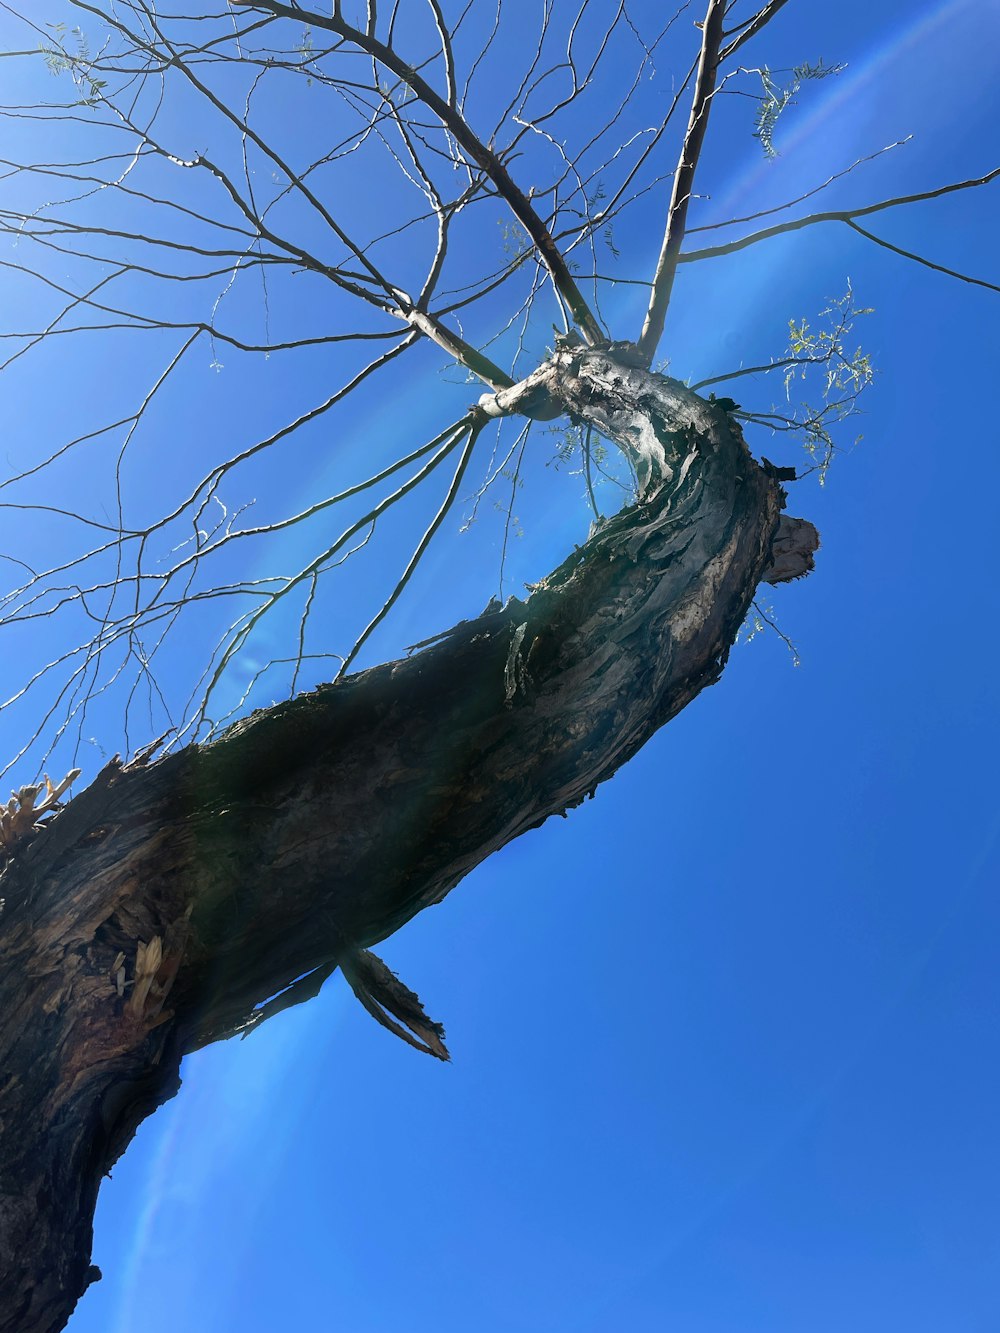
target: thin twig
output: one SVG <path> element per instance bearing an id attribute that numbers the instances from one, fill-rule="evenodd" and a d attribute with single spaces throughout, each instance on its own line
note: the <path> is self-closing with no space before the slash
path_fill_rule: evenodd
<path id="1" fill-rule="evenodd" d="M 386 616 L 407 586 L 431 540 L 440 527 L 455 500 L 479 436 L 485 422 L 477 420 L 463 430 L 468 430 L 468 439 L 461 455 L 447 493 L 436 514 L 420 539 L 404 571 L 390 595 L 360 635 L 344 659 L 337 673 L 337 679 L 343 676 L 373 632 Z M 462 435 L 458 435 L 453 443 L 457 443 Z"/>
<path id="2" fill-rule="evenodd" d="M 979 286 L 1000 293 L 1000 285 L 962 273 L 956 270 L 935 263 L 915 253 L 894 245 L 861 227 L 849 219 L 845 219 L 847 225 L 859 234 L 886 249 L 932 270 L 970 284 Z"/>
<path id="3" fill-rule="evenodd" d="M 758 601 L 754 599 L 752 606 L 755 613 L 784 643 L 792 656 L 794 666 L 798 667 L 801 663 L 800 655 L 796 646 L 790 637 L 782 631 L 773 618 L 763 608 Z"/>

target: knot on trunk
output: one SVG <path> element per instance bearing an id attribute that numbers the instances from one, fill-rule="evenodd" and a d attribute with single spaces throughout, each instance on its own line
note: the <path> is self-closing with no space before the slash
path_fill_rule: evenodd
<path id="1" fill-rule="evenodd" d="M 807 520 L 787 516 L 782 514 L 771 547 L 771 559 L 762 576 L 762 581 L 772 585 L 800 578 L 811 572 L 814 567 L 814 554 L 820 544 L 819 534 L 814 525 Z"/>
<path id="2" fill-rule="evenodd" d="M 556 392 L 558 369 L 555 362 L 562 354 L 557 352 L 552 359 L 545 362 L 528 376 L 507 388 L 480 396 L 477 406 L 486 418 L 497 418 L 512 415 L 521 415 L 534 420 L 547 421 L 553 420 L 564 414 L 566 408 Z"/>

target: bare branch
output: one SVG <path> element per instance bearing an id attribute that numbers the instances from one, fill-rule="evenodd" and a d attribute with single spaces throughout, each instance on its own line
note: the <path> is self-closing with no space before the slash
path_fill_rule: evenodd
<path id="1" fill-rule="evenodd" d="M 439 529 L 456 498 L 479 436 L 485 423 L 484 418 L 462 425 L 458 438 L 467 432 L 468 438 L 459 460 L 447 493 L 439 509 L 418 543 L 403 573 L 389 597 L 363 631 L 344 659 L 337 674 L 338 679 L 343 676 L 373 632 L 384 619 L 407 586 L 431 540 Z"/>
<path id="2" fill-rule="evenodd" d="M 770 0 L 756 15 L 733 31 L 740 33 L 721 50 L 719 57 L 720 63 L 730 57 L 765 26 L 787 2 L 787 0 Z"/>
<path id="3" fill-rule="evenodd" d="M 752 234 L 717 246 L 683 252 L 678 257 L 678 263 L 690 263 L 735 253 L 774 236 L 785 234 L 824 222 L 847 222 L 892 208 L 942 197 L 954 192 L 986 185 L 1000 176 L 1000 166 L 981 177 L 953 183 L 929 191 L 893 198 L 856 209 L 823 212 L 775 225 Z"/>
<path id="4" fill-rule="evenodd" d="M 791 200 L 779 205 L 743 216 L 728 218 L 718 222 L 687 228 L 687 236 L 742 224 L 783 211 L 805 201 L 826 189 L 834 183 L 850 174 L 859 166 L 871 161 L 896 148 L 903 147 L 912 140 L 912 134 L 855 160 L 847 167 L 831 175 L 822 183 Z"/>
<path id="5" fill-rule="evenodd" d="M 420 309 L 413 309 L 408 316 L 408 322 L 416 329 L 423 333 L 495 390 L 511 387 L 515 381 L 488 358 L 442 324 L 440 319 Z"/>
<path id="6" fill-rule="evenodd" d="M 662 334 L 681 247 L 684 237 L 687 214 L 696 171 L 711 109 L 725 10 L 725 0 L 709 0 L 703 31 L 703 38 L 689 121 L 675 175 L 662 245 L 654 277 L 652 294 L 641 334 L 637 346 L 646 363 L 650 364 Z"/>
<path id="7" fill-rule="evenodd" d="M 689 385 L 692 391 L 697 392 L 712 385 L 743 377 L 768 373 L 774 370 L 809 364 L 825 364 L 829 358 L 824 356 L 797 356 L 780 358 L 764 364 L 747 367 L 741 367 L 736 370 L 703 379 Z"/>
<path id="8" fill-rule="evenodd" d="M 979 286 L 1000 293 L 1000 285 L 967 275 L 945 266 L 937 264 L 915 253 L 894 245 L 861 227 L 850 219 L 846 219 L 846 224 L 859 234 L 886 249 L 932 270 L 957 279 L 968 284 Z"/>
<path id="9" fill-rule="evenodd" d="M 502 160 L 476 136 L 459 110 L 439 95 L 414 68 L 402 60 L 393 49 L 368 32 L 354 28 L 343 19 L 337 5 L 332 16 L 284 4 L 277 0 L 233 0 L 234 4 L 262 9 L 273 14 L 334 32 L 370 55 L 409 87 L 452 134 L 459 145 L 486 174 L 530 237 L 550 274 L 553 284 L 588 344 L 595 345 L 604 339 L 604 333 L 583 297 L 547 227 L 527 197 L 514 182 Z"/>

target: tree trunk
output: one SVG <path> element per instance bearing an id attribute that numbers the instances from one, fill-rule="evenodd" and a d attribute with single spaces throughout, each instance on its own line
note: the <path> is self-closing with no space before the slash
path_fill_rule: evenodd
<path id="1" fill-rule="evenodd" d="M 551 416 L 553 404 L 617 442 L 631 456 L 641 482 L 640 502 L 607 522 L 523 601 L 514 598 L 454 627 L 414 656 L 368 670 L 242 720 L 212 745 L 190 747 L 156 762 L 108 765 L 90 787 L 15 850 L 0 877 L 4 958 L 0 996 L 0 1333 L 49 1333 L 63 1327 L 91 1279 L 92 1219 L 99 1183 L 147 1115 L 177 1091 L 182 1054 L 238 1031 L 315 992 L 339 962 L 367 1007 L 397 1014 L 425 1048 L 444 1055 L 437 1029 L 374 957 L 361 952 L 446 895 L 476 864 L 521 833 L 580 803 L 706 686 L 717 680 L 759 580 L 767 575 L 784 499 L 773 470 L 753 462 L 731 417 L 674 382 L 643 370 L 625 348 L 557 353 L 539 372 L 485 408 Z M 810 531 L 792 575 L 810 566 Z"/>

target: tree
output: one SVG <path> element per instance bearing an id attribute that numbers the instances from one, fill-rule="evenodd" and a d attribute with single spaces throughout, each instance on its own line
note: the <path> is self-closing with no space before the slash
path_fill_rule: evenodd
<path id="1" fill-rule="evenodd" d="M 366 1008 L 439 1055 L 441 1033 L 367 949 L 450 889 L 475 863 L 525 829 L 581 800 L 718 674 L 761 580 L 805 573 L 815 542 L 810 525 L 781 523 L 783 470 L 754 463 L 742 441 L 742 425 L 801 426 L 821 470 L 832 458 L 830 423 L 850 410 L 871 369 L 848 340 L 854 307 L 848 296 L 821 332 L 797 325 L 789 354 L 760 374 L 818 368 L 827 399 L 807 412 L 742 408 L 731 398 L 708 400 L 653 370 L 677 268 L 804 225 L 780 221 L 745 240 L 684 252 L 688 208 L 712 102 L 742 82 L 756 88 L 758 138 L 770 148 L 776 116 L 797 84 L 829 71 L 805 65 L 782 81 L 765 69 L 741 75 L 735 58 L 782 5 L 740 18 L 710 4 L 687 80 L 644 138 L 582 117 L 587 98 L 603 99 L 612 42 L 633 46 L 637 105 L 661 39 L 636 28 L 623 7 L 606 42 L 571 15 L 567 64 L 548 55 L 568 35 L 554 16 L 510 112 L 498 116 L 472 79 L 483 33 L 430 7 L 423 20 L 321 13 L 268 2 L 200 20 L 164 20 L 143 3 L 123 14 L 79 4 L 93 30 L 41 29 L 41 58 L 61 81 L 56 117 L 67 137 L 61 163 L 12 164 L 10 227 L 35 253 L 9 270 L 37 277 L 59 302 L 16 346 L 43 356 L 65 332 L 175 344 L 155 382 L 126 413 L 14 471 L 19 515 L 53 509 L 52 469 L 107 442 L 115 492 L 110 521 L 58 505 L 67 525 L 97 534 L 80 548 L 59 531 L 48 567 L 26 569 L 5 605 L 10 629 L 63 616 L 69 647 L 31 673 L 28 703 L 51 684 L 30 760 L 48 766 L 51 735 L 68 751 L 121 683 L 127 766 L 112 762 L 39 834 L 37 805 L 57 809 L 60 788 L 22 787 L 7 811 L 4 927 L 9 979 L 32 976 L 6 1003 L 4 1123 L 40 1127 L 7 1143 L 5 1252 L 11 1277 L 10 1328 L 60 1327 L 89 1277 L 90 1221 L 98 1182 L 146 1114 L 176 1089 L 180 1055 L 309 997 L 339 964 Z M 413 579 L 429 543 L 466 494 L 486 433 L 512 417 L 522 429 L 495 446 L 515 484 L 544 423 L 569 419 L 561 451 L 578 459 L 594 511 L 594 534 L 525 600 L 498 601 L 398 662 L 345 675 Z M 316 406 L 260 436 L 237 457 L 208 453 L 202 477 L 167 514 L 127 516 L 126 462 L 190 349 L 210 341 L 215 353 L 325 355 L 347 328 L 386 351 L 349 365 L 341 387 L 326 391 L 329 362 L 311 362 L 325 390 Z M 363 476 L 290 515 L 284 494 L 248 518 L 226 490 L 237 470 L 307 429 L 402 356 L 433 351 L 480 381 L 471 410 L 467 383 L 439 392 L 463 405 L 425 441 L 394 448 Z M 334 687 L 299 693 L 330 675 L 331 639 L 314 631 L 333 568 L 445 464 L 453 470 L 399 577 L 347 641 Z M 661 151 L 688 107 L 650 299 L 636 342 L 615 343 L 595 301 L 603 261 L 638 247 L 627 204 L 667 189 Z M 232 688 L 232 667 L 270 617 L 293 645 L 267 659 L 265 690 L 285 658 L 288 702 L 224 728 L 255 696 Z M 323 518 L 337 503 L 348 517 L 291 577 L 246 578 L 243 550 Z M 330 296 L 305 308 L 304 332 L 252 342 L 223 324 L 227 303 L 245 301 L 244 278 L 263 283 L 251 306 L 279 325 L 304 281 Z M 238 604 L 214 651 L 198 652 L 190 707 L 181 716 L 154 663 L 170 657 L 174 621 L 199 645 L 220 627 L 209 614 L 220 601 Z M 335 194 L 340 159 L 373 147 L 377 213 Z M 995 172 L 828 216 L 875 240 L 867 214 L 985 183 Z M 291 152 L 272 135 L 273 98 L 296 97 L 318 132 L 297 121 Z M 609 518 L 598 478 L 606 471 L 637 500 Z M 332 149 L 319 98 L 356 120 Z M 387 165 L 418 202 L 384 205 Z M 221 146 L 194 154 L 173 145 L 195 126 Z M 499 223 L 500 251 L 483 277 L 481 237 Z M 584 135 L 553 178 L 568 123 Z M 136 755 L 138 698 L 151 718 Z M 521 339 L 490 343 L 514 316 Z M 159 760 L 153 748 L 156 717 L 166 731 Z M 192 116 L 208 105 L 220 132 Z M 739 366 L 719 392 L 750 375 Z"/>

